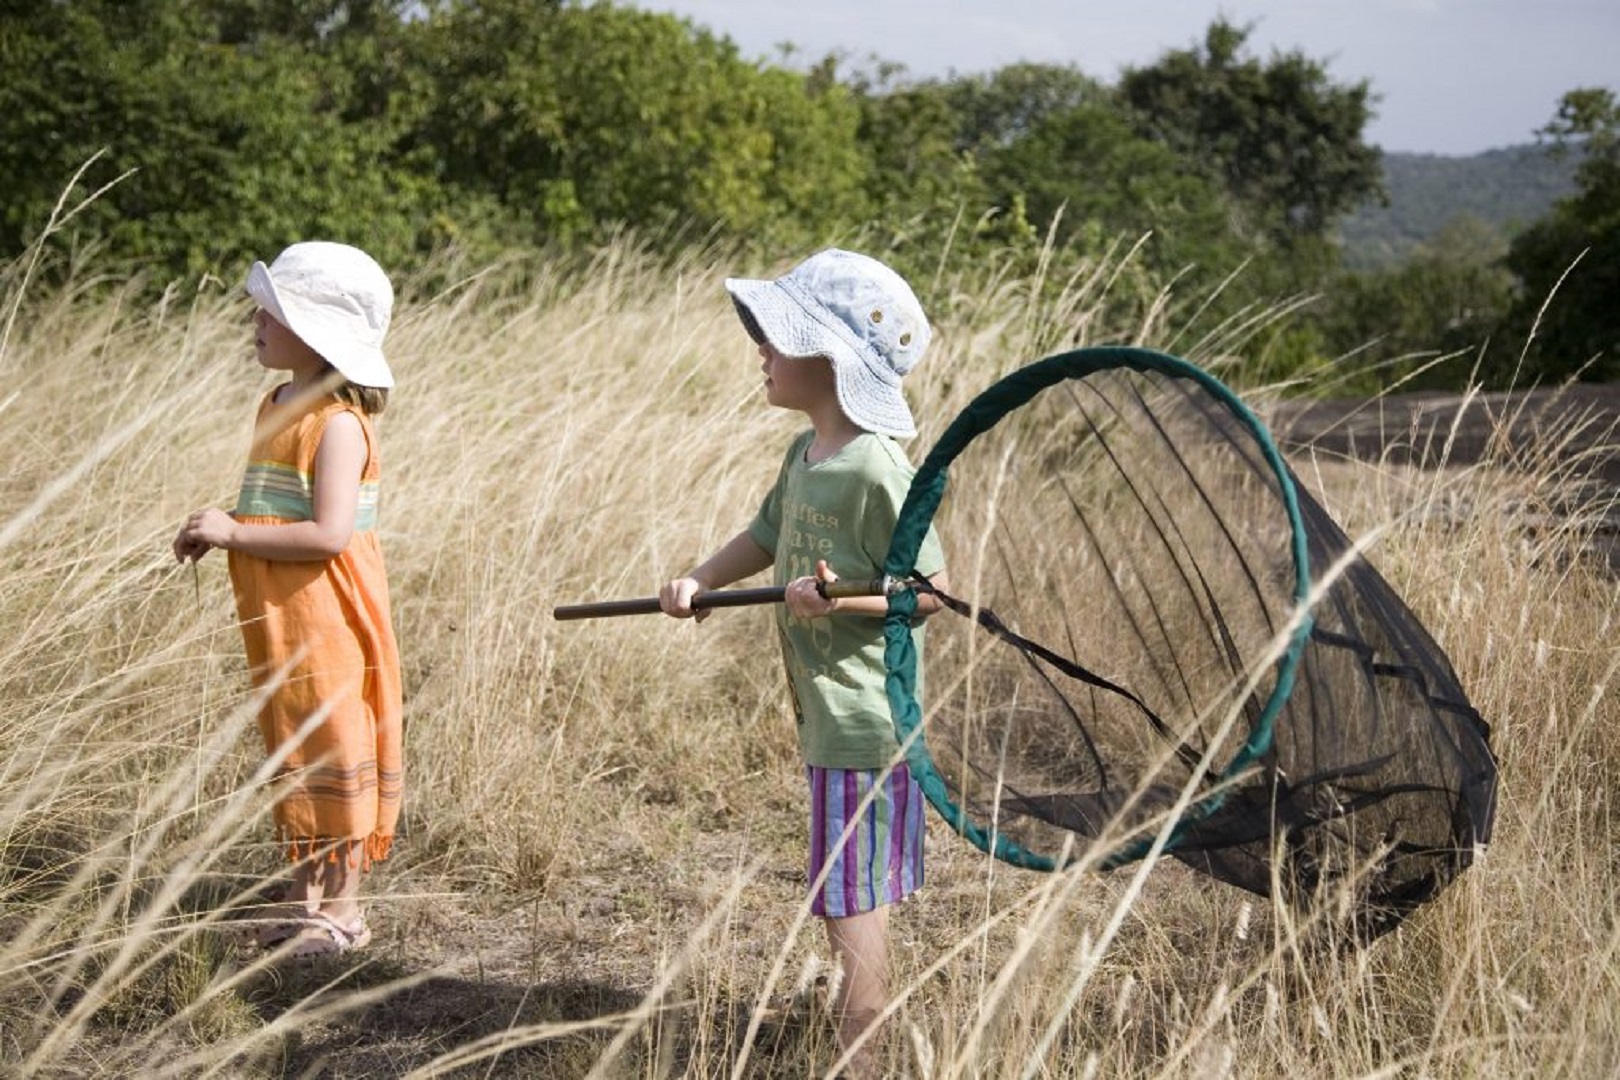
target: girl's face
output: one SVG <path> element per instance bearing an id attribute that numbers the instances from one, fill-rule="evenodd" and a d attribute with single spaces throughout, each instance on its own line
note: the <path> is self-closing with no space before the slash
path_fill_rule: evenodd
<path id="1" fill-rule="evenodd" d="M 256 355 L 259 363 L 266 369 L 304 374 L 320 370 L 325 361 L 297 335 L 261 308 L 253 315 Z"/>
<path id="2" fill-rule="evenodd" d="M 762 358 L 761 370 L 765 376 L 766 400 L 774 406 L 808 412 L 824 406 L 827 402 L 836 400 L 836 388 L 831 362 L 824 357 L 787 357 L 768 341 L 760 343 L 759 352 Z"/>

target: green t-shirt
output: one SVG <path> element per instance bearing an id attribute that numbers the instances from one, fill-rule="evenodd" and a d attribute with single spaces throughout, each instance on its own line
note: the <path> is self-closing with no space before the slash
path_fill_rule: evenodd
<path id="1" fill-rule="evenodd" d="M 816 561 L 823 558 L 840 578 L 874 578 L 881 575 L 893 528 L 914 472 L 900 447 L 889 437 L 865 432 L 824 461 L 808 464 L 804 456 L 814 437 L 813 430 L 793 440 L 774 485 L 749 528 L 751 538 L 773 555 L 777 585 L 815 572 Z M 898 747 L 885 690 L 883 618 L 841 614 L 809 620 L 793 617 L 784 604 L 774 607 L 789 681 L 796 708 L 801 749 L 808 765 L 836 768 L 879 768 L 893 759 Z M 939 540 L 931 526 L 916 559 L 916 571 L 930 577 L 945 567 Z M 915 629 L 919 658 L 922 653 L 923 629 Z"/>

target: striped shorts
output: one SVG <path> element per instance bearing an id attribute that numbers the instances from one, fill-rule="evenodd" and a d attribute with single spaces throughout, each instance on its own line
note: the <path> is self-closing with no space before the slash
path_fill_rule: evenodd
<path id="1" fill-rule="evenodd" d="M 811 797 L 811 830 L 808 874 L 812 890 L 811 914 L 839 919 L 900 901 L 923 885 L 924 809 L 922 792 L 902 762 L 891 771 L 807 767 Z M 875 785 L 879 790 L 863 811 L 860 805 Z M 858 817 L 846 840 L 843 835 L 853 817 Z M 828 872 L 819 889 L 815 884 L 825 868 Z"/>

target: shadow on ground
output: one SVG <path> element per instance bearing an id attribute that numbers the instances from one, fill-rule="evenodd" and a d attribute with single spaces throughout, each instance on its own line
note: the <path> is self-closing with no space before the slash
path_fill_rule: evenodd
<path id="1" fill-rule="evenodd" d="M 586 1076 L 598 1064 L 622 1029 L 624 1017 L 641 1005 L 646 991 L 576 979 L 526 985 L 448 976 L 431 976 L 418 981 L 392 964 L 375 962 L 334 970 L 335 962 L 286 972 L 248 997 L 266 1024 L 292 1009 L 308 1010 L 397 984 L 399 989 L 374 1002 L 343 1010 L 329 1020 L 303 1025 L 273 1053 L 253 1064 L 270 1075 L 288 1077 L 397 1077 L 417 1069 L 434 1076 L 540 1078 L 562 1080 Z M 729 1075 L 746 1033 L 753 1002 L 708 1002 L 700 1009 L 690 1001 L 673 1000 L 640 1027 L 604 1074 L 611 1077 Z M 760 1079 L 810 1076 L 831 1064 L 831 1030 L 807 1003 L 799 1002 L 764 1019 L 754 1037 L 747 1076 Z"/>

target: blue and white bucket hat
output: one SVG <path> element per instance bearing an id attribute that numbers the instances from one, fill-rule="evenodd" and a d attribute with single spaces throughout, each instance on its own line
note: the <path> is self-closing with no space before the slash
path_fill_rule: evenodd
<path id="1" fill-rule="evenodd" d="M 268 267 L 262 262 L 252 263 L 245 286 L 247 293 L 276 320 L 292 331 L 349 381 L 360 386 L 390 388 L 395 383 L 381 346 L 390 322 L 395 293 L 385 272 L 368 254 L 353 246 L 325 241 L 310 241 L 289 245 Z"/>
<path id="2" fill-rule="evenodd" d="M 797 358 L 824 356 L 832 362 L 838 399 L 843 413 L 862 429 L 899 438 L 915 436 L 915 422 L 900 389 L 901 378 L 922 358 L 932 334 L 921 305 L 906 281 L 884 263 L 865 255 L 831 248 L 810 257 L 776 280 L 727 279 L 725 285 L 750 336 L 757 342 L 768 341 L 785 356 Z"/>

